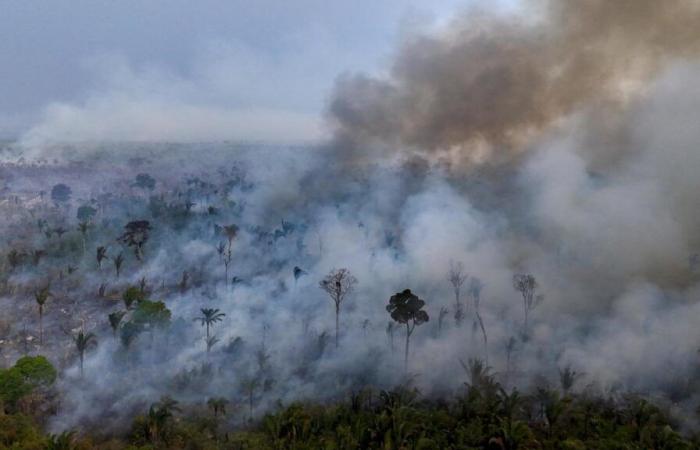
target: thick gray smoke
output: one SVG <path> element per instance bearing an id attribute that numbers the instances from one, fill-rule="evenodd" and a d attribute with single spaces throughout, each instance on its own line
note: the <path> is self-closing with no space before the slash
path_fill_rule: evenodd
<path id="1" fill-rule="evenodd" d="M 338 143 L 362 155 L 367 146 L 380 146 L 389 152 L 412 150 L 459 166 L 510 161 L 545 131 L 570 115 L 588 107 L 596 108 L 595 116 L 618 112 L 645 91 L 648 82 L 674 60 L 696 56 L 700 50 L 700 4 L 694 0 L 623 0 L 619 1 L 531 0 L 525 2 L 526 15 L 506 17 L 473 12 L 457 19 L 443 32 L 408 37 L 401 47 L 388 77 L 380 78 L 363 75 L 342 77 L 330 104 L 331 116 L 337 129 Z"/>
<path id="2" fill-rule="evenodd" d="M 51 276 L 56 296 L 47 307 L 47 334 L 53 337 L 42 351 L 68 368 L 62 380 L 63 404 L 53 425 L 58 429 L 129 417 L 166 393 L 186 402 L 203 402 L 208 396 L 223 396 L 247 406 L 246 380 L 270 380 L 255 388 L 255 414 L 296 399 L 334 399 L 367 385 L 389 387 L 405 380 L 401 350 L 403 329 L 396 328 L 393 350 L 386 332 L 389 316 L 384 308 L 390 296 L 408 287 L 426 301 L 430 320 L 413 335 L 408 373 L 425 395 L 459 391 L 465 379 L 459 360 L 486 357 L 505 385 L 525 387 L 542 378 L 555 385 L 559 369 L 569 366 L 585 374 L 576 389 L 591 385 L 606 392 L 633 390 L 660 397 L 676 408 L 694 408 L 700 343 L 697 260 L 691 256 L 700 248 L 697 194 L 700 190 L 700 134 L 694 121 L 699 111 L 697 1 L 570 1 L 534 3 L 541 15 L 535 20 L 481 17 L 458 20 L 444 34 L 411 38 L 402 48 L 391 77 L 385 81 L 364 76 L 341 79 L 330 108 L 339 139 L 327 148 L 243 148 L 222 144 L 172 145 L 70 146 L 31 150 L 61 164 L 5 162 L 2 234 L 8 238 L 3 252 L 49 246 L 57 252 L 42 262 L 12 271 L 5 267 L 0 307 L 6 317 L 18 318 L 2 338 L 17 343 L 24 329 L 36 330 L 31 290 Z M 105 314 L 122 308 L 118 293 L 145 277 L 150 298 L 163 299 L 174 315 L 170 332 L 140 336 L 127 353 L 111 334 Z M 342 309 L 340 347 L 333 348 L 333 303 L 317 284 L 333 268 L 347 267 L 360 281 Z M 97 227 L 88 234 L 86 254 L 80 252 L 79 233 L 70 231 L 62 244 L 34 232 L 39 217 L 75 231 L 75 207 L 90 202 L 98 206 Z M 483 282 L 479 310 L 489 341 L 484 345 L 467 280 L 461 292 L 465 319 L 456 323 L 454 294 L 447 277 L 452 262 Z M 116 241 L 126 221 L 148 218 L 154 227 L 142 264 Z M 79 383 L 76 357 L 62 331 L 83 325 L 98 334 L 99 346 L 87 354 L 84 381 Z M 513 273 L 533 273 L 544 298 L 529 314 L 530 337 L 523 339 L 523 298 L 513 288 Z M 238 281 L 227 288 L 216 246 L 222 241 L 217 225 L 238 224 L 230 274 Z M 227 316 L 212 329 L 220 340 L 208 355 L 196 317 L 203 307 L 220 308 Z M 123 250 L 128 259 L 118 280 L 109 262 L 97 271 L 93 249 L 106 244 L 111 257 Z M 59 207 L 37 194 L 62 181 L 72 186 L 73 202 Z M 157 182 L 152 193 L 133 186 L 135 174 L 149 172 Z M 9 363 L 23 348 L 19 344 L 2 351 Z M 27 149 L 7 147 L 3 152 L 8 160 Z M 108 283 L 106 299 L 95 296 L 101 283 Z M 441 307 L 451 310 L 438 329 Z M 69 264 L 78 270 L 58 279 Z M 187 288 L 180 287 L 183 271 L 189 275 Z M 189 201 L 194 204 L 186 215 L 180 207 Z M 294 266 L 307 272 L 295 280 Z M 383 150 L 399 157 L 387 162 Z"/>

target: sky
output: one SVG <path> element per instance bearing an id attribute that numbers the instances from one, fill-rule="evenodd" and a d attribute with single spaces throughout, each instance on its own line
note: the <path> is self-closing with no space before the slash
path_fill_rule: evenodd
<path id="1" fill-rule="evenodd" d="M 165 140 L 188 141 L 237 139 L 244 140 L 296 141 L 313 140 L 323 136 L 321 118 L 335 80 L 341 73 L 366 71 L 376 73 L 386 70 L 402 33 L 440 24 L 469 6 L 468 0 L 381 0 L 328 1 L 324 0 L 202 0 L 195 2 L 180 0 L 0 0 L 0 137 L 33 140 Z"/>

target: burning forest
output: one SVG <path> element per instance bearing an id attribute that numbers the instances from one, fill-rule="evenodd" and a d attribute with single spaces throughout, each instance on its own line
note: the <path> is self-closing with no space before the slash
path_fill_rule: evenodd
<path id="1" fill-rule="evenodd" d="M 700 4 L 694 0 L 522 0 L 496 10 L 477 2 L 450 11 L 449 18 L 427 28 L 408 21 L 383 69 L 340 73 L 325 97 L 321 136 L 306 140 L 283 130 L 307 128 L 301 116 L 277 112 L 232 113 L 212 99 L 229 72 L 226 63 L 211 63 L 191 77 L 118 67 L 108 83 L 77 100 L 54 101 L 16 137 L 0 143 L 0 449 L 211 449 L 276 448 L 475 449 L 618 448 L 691 449 L 700 447 L 700 302 L 699 130 L 696 117 L 700 109 Z M 235 134 L 242 124 L 253 130 L 274 122 L 271 138 Z"/>

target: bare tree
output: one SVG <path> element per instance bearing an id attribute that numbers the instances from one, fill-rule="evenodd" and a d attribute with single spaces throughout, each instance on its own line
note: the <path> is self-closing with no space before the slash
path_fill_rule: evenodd
<path id="1" fill-rule="evenodd" d="M 230 285 L 228 277 L 229 269 L 232 259 L 232 244 L 238 235 L 239 229 L 237 225 L 231 224 L 232 225 L 227 225 L 222 228 L 223 232 L 227 239 L 228 244 L 225 248 L 220 254 L 223 263 L 225 267 L 225 282 L 226 286 Z"/>
<path id="2" fill-rule="evenodd" d="M 437 333 L 438 337 L 440 336 L 442 331 L 444 320 L 449 313 L 449 309 L 443 306 L 442 306 L 439 312 Z"/>
<path id="3" fill-rule="evenodd" d="M 116 273 L 116 277 L 119 278 L 121 270 L 122 265 L 124 261 L 123 253 L 120 252 L 113 260 L 114 265 Z"/>
<path id="4" fill-rule="evenodd" d="M 454 316 L 456 324 L 460 326 L 464 318 L 465 312 L 461 300 L 461 287 L 469 276 L 464 271 L 463 262 L 458 262 L 450 261 L 450 267 L 447 278 L 452 285 L 455 297 L 455 307 Z"/>
<path id="5" fill-rule="evenodd" d="M 96 252 L 96 257 L 98 268 L 99 269 L 101 269 L 102 261 L 107 258 L 107 251 L 106 247 L 102 246 L 98 246 Z"/>
<path id="6" fill-rule="evenodd" d="M 35 300 L 38 306 L 39 312 L 39 339 L 40 345 L 43 345 L 43 320 L 44 306 L 49 297 L 52 295 L 49 289 L 49 286 L 47 286 L 35 292 L 34 293 Z"/>
<path id="7" fill-rule="evenodd" d="M 357 283 L 357 279 L 350 273 L 348 269 L 343 268 L 336 270 L 332 270 L 319 284 L 320 288 L 327 292 L 334 303 L 335 309 L 335 346 L 338 347 L 339 343 L 339 317 L 341 305 L 346 297 L 354 288 Z"/>
<path id="8" fill-rule="evenodd" d="M 143 220 L 138 220 L 136 221 L 132 221 L 125 225 L 125 232 L 117 239 L 120 241 L 133 248 L 136 259 L 142 262 L 143 254 L 143 247 L 149 238 L 149 234 L 152 229 L 149 221 Z"/>
<path id="9" fill-rule="evenodd" d="M 515 274 L 513 277 L 513 285 L 515 290 L 521 293 L 524 310 L 523 337 L 527 337 L 529 331 L 528 322 L 529 314 L 540 304 L 544 297 L 541 295 L 534 295 L 538 286 L 537 282 L 534 276 L 530 274 Z"/>
<path id="10" fill-rule="evenodd" d="M 468 293 L 473 302 L 476 321 L 481 330 L 484 344 L 485 361 L 488 366 L 488 338 L 483 319 L 480 313 L 481 292 L 484 286 L 480 279 L 476 277 L 471 277 L 468 286 Z"/>

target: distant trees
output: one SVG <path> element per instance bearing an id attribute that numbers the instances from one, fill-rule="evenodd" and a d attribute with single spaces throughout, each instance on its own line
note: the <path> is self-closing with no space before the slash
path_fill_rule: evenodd
<path id="1" fill-rule="evenodd" d="M 131 221 L 125 225 L 125 232 L 117 239 L 133 249 L 136 259 L 142 262 L 143 252 L 143 248 L 149 237 L 149 233 L 152 229 L 149 221 L 145 220 L 139 220 L 135 221 Z"/>
<path id="2" fill-rule="evenodd" d="M 513 275 L 513 288 L 520 293 L 522 297 L 524 312 L 523 335 L 526 339 L 529 333 L 528 322 L 529 314 L 543 301 L 544 297 L 541 295 L 536 295 L 536 290 L 538 286 L 536 279 L 533 275 L 525 273 Z"/>
<path id="3" fill-rule="evenodd" d="M 338 347 L 339 343 L 339 318 L 341 305 L 347 296 L 354 288 L 357 283 L 357 279 L 346 268 L 342 268 L 337 270 L 333 270 L 323 279 L 319 283 L 319 287 L 326 292 L 327 292 L 334 304 L 335 310 L 335 346 Z"/>
<path id="4" fill-rule="evenodd" d="M 405 371 L 408 366 L 409 348 L 410 338 L 415 329 L 415 327 L 429 321 L 429 317 L 426 311 L 422 309 L 425 305 L 425 301 L 412 293 L 410 289 L 407 289 L 392 296 L 386 308 L 393 320 L 406 326 L 406 332 L 404 365 Z"/>
<path id="5" fill-rule="evenodd" d="M 39 314 L 39 341 L 42 346 L 43 344 L 43 320 L 44 306 L 49 297 L 52 295 L 49 289 L 49 285 L 34 292 L 34 297 L 36 302 L 38 306 Z"/>
<path id="6" fill-rule="evenodd" d="M 84 355 L 89 345 L 90 345 L 96 341 L 96 336 L 92 333 L 85 333 L 82 329 L 77 335 L 73 337 L 75 345 L 79 355 L 80 371 L 80 376 L 82 379 L 84 372 Z"/>

